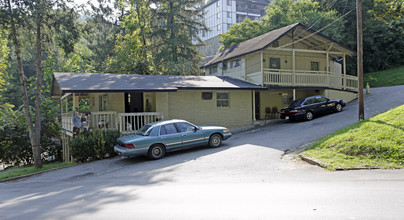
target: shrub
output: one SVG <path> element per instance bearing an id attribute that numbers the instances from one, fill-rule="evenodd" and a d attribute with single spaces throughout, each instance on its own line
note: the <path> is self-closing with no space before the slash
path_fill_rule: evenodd
<path id="1" fill-rule="evenodd" d="M 14 111 L 11 107 L 3 104 L 0 108 L 0 163 L 7 165 L 24 165 L 33 163 L 33 156 L 26 121 L 22 107 Z M 57 120 L 52 122 L 47 116 L 48 120 L 43 120 L 41 124 L 42 129 L 41 140 L 41 145 L 42 159 L 44 160 L 51 158 L 56 160 L 60 160 L 61 151 L 61 147 L 60 143 L 55 136 L 60 129 L 54 124 L 57 124 Z M 44 116 L 48 115 L 43 114 Z"/>
<path id="2" fill-rule="evenodd" d="M 107 131 L 96 129 L 89 132 L 77 135 L 69 141 L 69 145 L 71 149 L 71 154 L 76 160 L 81 162 L 86 161 L 106 158 L 115 155 L 113 148 L 115 144 L 116 140 L 120 135 L 118 131 L 112 130 L 107 130 Z"/>

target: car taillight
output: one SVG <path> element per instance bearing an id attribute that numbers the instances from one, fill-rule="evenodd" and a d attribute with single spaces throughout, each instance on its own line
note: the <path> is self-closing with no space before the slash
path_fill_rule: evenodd
<path id="1" fill-rule="evenodd" d="M 292 110 L 288 113 L 293 113 L 293 114 L 301 112 L 298 110 Z"/>
<path id="2" fill-rule="evenodd" d="M 124 144 L 123 146 L 126 148 L 135 148 L 135 145 L 133 144 Z"/>

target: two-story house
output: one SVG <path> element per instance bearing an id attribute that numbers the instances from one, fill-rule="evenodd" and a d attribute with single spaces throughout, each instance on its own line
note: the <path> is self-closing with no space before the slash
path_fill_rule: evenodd
<path id="1" fill-rule="evenodd" d="M 358 80 L 356 75 L 346 73 L 346 57 L 356 55 L 355 51 L 299 23 L 281 28 L 277 29 L 230 47 L 220 52 L 211 60 L 203 65 L 205 75 L 228 76 L 248 82 L 267 87 L 267 91 L 255 91 L 254 102 L 256 119 L 264 119 L 269 110 L 276 115 L 277 111 L 287 106 L 294 100 L 298 98 L 313 95 L 323 95 L 330 98 L 340 98 L 347 102 L 354 100 L 357 96 Z"/>

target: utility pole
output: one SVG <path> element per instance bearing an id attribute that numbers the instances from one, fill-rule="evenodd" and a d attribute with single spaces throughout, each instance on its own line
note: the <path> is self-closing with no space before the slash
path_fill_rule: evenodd
<path id="1" fill-rule="evenodd" d="M 357 61 L 358 83 L 358 93 L 359 115 L 359 120 L 363 120 L 364 118 L 364 104 L 363 83 L 363 40 L 362 19 L 362 1 L 360 0 L 356 0 L 357 23 Z"/>

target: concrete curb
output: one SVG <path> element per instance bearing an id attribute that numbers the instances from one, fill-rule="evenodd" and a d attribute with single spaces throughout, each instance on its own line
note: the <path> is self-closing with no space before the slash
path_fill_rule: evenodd
<path id="1" fill-rule="evenodd" d="M 40 175 L 44 173 L 53 171 L 61 169 L 67 168 L 78 165 L 79 164 L 73 164 L 68 166 L 56 168 L 51 169 L 38 172 L 33 173 L 20 176 L 12 177 L 5 179 L 0 180 L 0 184 L 1 183 L 16 181 L 22 179 L 28 178 L 36 175 Z"/>

